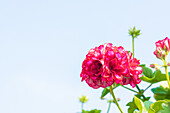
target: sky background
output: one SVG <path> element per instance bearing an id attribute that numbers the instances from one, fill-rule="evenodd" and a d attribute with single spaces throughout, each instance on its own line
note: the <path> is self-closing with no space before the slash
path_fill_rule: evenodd
<path id="1" fill-rule="evenodd" d="M 136 26 L 137 29 L 141 29 L 141 36 L 137 39 L 135 39 L 135 57 L 141 61 L 141 63 L 145 63 L 148 65 L 152 63 L 162 63 L 153 54 L 155 47 L 154 43 L 159 40 L 164 38 L 170 35 L 170 13 L 169 0 L 1 0 L 0 3 L 0 113 L 75 113 L 81 111 L 81 105 L 78 99 L 78 97 L 84 94 L 89 97 L 89 101 L 85 104 L 84 108 L 88 110 L 96 108 L 102 110 L 102 113 L 106 113 L 108 105 L 105 100 L 100 100 L 102 89 L 93 89 L 84 82 L 82 84 L 80 76 L 82 63 L 89 49 L 90 49 L 105 43 L 112 43 L 116 46 L 122 46 L 127 50 L 131 50 L 131 38 L 128 34 L 128 29 L 131 27 Z M 115 96 L 121 98 L 120 105 L 125 113 L 127 112 L 127 106 L 124 106 L 133 99 L 133 94 L 125 89 L 121 88 L 117 88 L 115 91 Z M 111 107 L 110 113 L 120 113 L 114 104 Z M 150 84 L 142 83 L 138 87 L 145 88 Z M 148 96 L 153 96 L 151 92 L 149 91 L 145 93 Z M 107 99 L 111 98 L 108 94 Z M 154 87 L 159 85 L 153 85 Z"/>

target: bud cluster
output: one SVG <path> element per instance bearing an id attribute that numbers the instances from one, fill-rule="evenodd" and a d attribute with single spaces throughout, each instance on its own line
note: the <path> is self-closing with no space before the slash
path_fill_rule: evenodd
<path id="1" fill-rule="evenodd" d="M 170 50 L 170 40 L 167 36 L 165 39 L 157 41 L 155 44 L 156 46 L 156 50 L 154 51 L 154 55 L 155 54 L 157 58 L 165 60 Z"/>
<path id="2" fill-rule="evenodd" d="M 140 35 L 140 30 L 136 30 L 135 26 L 134 28 L 130 28 L 129 33 L 133 38 L 138 38 L 136 37 Z"/>

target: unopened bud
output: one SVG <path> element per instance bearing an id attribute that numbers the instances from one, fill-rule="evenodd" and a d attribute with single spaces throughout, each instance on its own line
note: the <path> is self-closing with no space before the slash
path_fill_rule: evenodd
<path id="1" fill-rule="evenodd" d="M 137 38 L 138 35 L 139 37 L 140 33 L 141 35 L 140 30 L 136 30 L 136 28 L 134 27 L 132 28 L 130 28 L 129 31 L 129 36 L 130 34 L 133 38 Z"/>
<path id="2" fill-rule="evenodd" d="M 170 62 L 169 61 L 167 65 L 170 66 Z"/>
<path id="3" fill-rule="evenodd" d="M 156 67 L 155 64 L 150 64 L 151 69 L 152 68 L 155 68 Z"/>
<path id="4" fill-rule="evenodd" d="M 158 58 L 162 60 L 165 60 L 170 50 L 170 40 L 167 36 L 165 39 L 157 41 L 155 44 L 156 46 L 156 51 L 155 49 L 154 53 L 156 56 Z"/>
<path id="5" fill-rule="evenodd" d="M 162 67 L 161 65 L 154 63 L 149 65 L 151 66 L 150 67 L 155 69 L 158 70 Z"/>
<path id="6" fill-rule="evenodd" d="M 84 95 L 81 97 L 79 97 L 79 101 L 82 103 L 86 103 L 88 100 L 88 98 Z"/>
<path id="7" fill-rule="evenodd" d="M 117 98 L 117 101 L 120 101 L 120 98 Z"/>

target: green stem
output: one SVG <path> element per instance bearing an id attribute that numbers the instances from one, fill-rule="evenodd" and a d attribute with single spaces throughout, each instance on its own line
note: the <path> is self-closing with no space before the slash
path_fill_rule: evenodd
<path id="1" fill-rule="evenodd" d="M 84 103 L 82 103 L 82 107 L 81 105 L 82 109 L 83 112 L 83 107 Z"/>
<path id="2" fill-rule="evenodd" d="M 138 92 L 134 90 L 129 88 L 122 85 L 122 87 L 127 89 L 133 92 L 138 93 Z"/>
<path id="3" fill-rule="evenodd" d="M 133 59 L 134 57 L 134 37 L 132 37 L 132 41 L 133 53 Z"/>
<path id="4" fill-rule="evenodd" d="M 137 84 L 136 85 L 137 90 L 138 88 L 139 93 L 141 93 L 141 91 Z M 146 98 L 143 94 L 143 92 L 141 96 L 144 98 L 142 99 L 146 99 Z"/>
<path id="5" fill-rule="evenodd" d="M 136 87 L 140 93 L 140 91 L 141 91 L 137 84 L 136 83 Z"/>
<path id="6" fill-rule="evenodd" d="M 169 77 L 167 69 L 167 66 L 165 66 L 165 68 L 166 76 L 169 87 L 170 89 L 170 84 Z"/>
<path id="7" fill-rule="evenodd" d="M 109 104 L 108 108 L 107 113 L 109 113 L 111 104 L 111 102 L 109 102 Z"/>
<path id="8" fill-rule="evenodd" d="M 132 48 L 133 52 L 133 59 L 134 57 L 134 37 L 132 35 L 132 46 L 133 50 Z M 140 93 L 141 91 L 137 84 L 136 83 L 136 88 L 137 88 Z M 142 94 L 142 96 L 145 100 L 147 98 Z"/>
<path id="9" fill-rule="evenodd" d="M 145 92 L 148 88 L 152 86 L 152 84 L 151 84 L 143 91 Z"/>
<path id="10" fill-rule="evenodd" d="M 115 102 L 115 103 L 119 109 L 121 113 L 123 113 L 123 112 L 119 105 L 115 96 L 113 92 L 113 89 L 111 85 L 110 88 L 110 92 Z"/>

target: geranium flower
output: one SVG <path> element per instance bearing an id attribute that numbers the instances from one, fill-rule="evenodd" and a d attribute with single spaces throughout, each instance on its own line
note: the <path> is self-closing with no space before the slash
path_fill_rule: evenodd
<path id="1" fill-rule="evenodd" d="M 131 84 L 132 87 L 135 87 L 135 84 L 139 84 L 141 81 L 139 78 L 139 74 L 143 73 L 142 72 L 142 67 L 139 66 L 139 60 L 135 59 L 137 58 L 132 58 L 132 53 L 130 56 L 127 50 L 126 52 L 122 46 L 118 47 L 114 46 L 110 43 L 107 43 L 91 49 L 86 56 L 85 60 L 83 62 L 82 67 L 82 71 L 80 75 L 82 77 L 82 81 L 84 81 L 85 80 L 88 85 L 93 88 L 96 89 L 100 87 L 102 87 L 104 88 L 113 84 L 114 82 L 118 84 L 120 83 L 123 85 Z"/>

